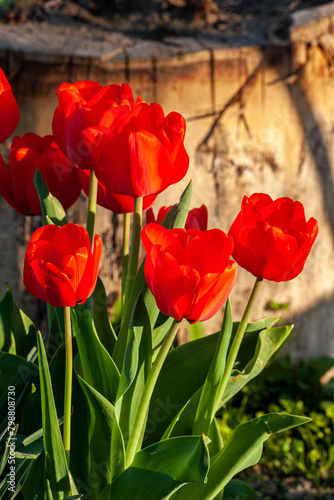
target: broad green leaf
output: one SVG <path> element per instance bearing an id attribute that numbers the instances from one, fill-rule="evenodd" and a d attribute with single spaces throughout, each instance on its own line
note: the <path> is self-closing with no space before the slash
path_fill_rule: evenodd
<path id="1" fill-rule="evenodd" d="M 0 351 L 7 352 L 15 352 L 15 343 L 11 321 L 10 312 L 11 307 L 10 304 L 11 301 L 9 291 L 7 291 L 4 296 L 0 303 Z"/>
<path id="2" fill-rule="evenodd" d="M 194 421 L 193 434 L 207 434 L 211 423 L 213 420 L 222 396 L 220 389 L 221 382 L 224 376 L 227 353 L 232 331 L 232 314 L 229 299 L 227 299 L 224 317 L 215 352 L 206 378 L 202 390 Z"/>
<path id="3" fill-rule="evenodd" d="M 8 447 L 8 437 L 10 436 L 6 436 L 8 428 L 7 426 L 1 434 L 1 439 L 4 439 L 5 435 L 7 441 L 3 440 L 5 441 L 5 448 L 2 455 L 0 463 L 0 477 L 1 477 L 6 466 L 8 462 L 8 458 L 10 449 Z"/>
<path id="4" fill-rule="evenodd" d="M 92 493 L 92 499 L 98 498 L 106 483 L 111 481 L 112 470 L 114 465 L 110 461 L 123 461 L 123 457 L 120 450 L 118 456 L 111 456 L 110 450 L 111 448 L 111 439 L 114 417 L 114 406 L 100 393 L 89 384 L 83 377 L 83 369 L 79 355 L 77 355 L 74 361 L 75 372 L 81 387 L 86 397 L 90 412 L 89 437 L 88 470 L 92 470 L 93 464 L 103 464 L 103 473 L 101 480 Z"/>
<path id="5" fill-rule="evenodd" d="M 172 500 L 213 500 L 236 474 L 258 462 L 262 454 L 263 447 L 263 443 L 269 438 L 271 434 L 281 432 L 305 423 L 310 422 L 309 418 L 273 413 L 259 417 L 237 427 L 232 434 L 222 450 L 212 459 L 208 476 L 208 480 L 206 484 L 198 484 L 195 488 L 193 484 L 186 485 L 172 496 Z"/>
<path id="6" fill-rule="evenodd" d="M 36 389 L 35 384 L 31 384 L 29 393 L 25 399 L 22 410 L 20 421 L 20 433 L 27 436 L 33 433 L 42 427 L 41 414 L 41 403 L 40 396 Z"/>
<path id="7" fill-rule="evenodd" d="M 124 361 L 122 368 L 118 389 L 116 399 L 119 400 L 123 395 L 127 391 L 131 385 L 134 379 L 137 372 L 138 365 L 139 351 L 139 346 L 138 341 L 135 335 L 133 328 L 130 328 L 128 334 L 128 338 Z"/>
<path id="8" fill-rule="evenodd" d="M 237 370 L 232 371 L 231 376 L 220 404 L 223 405 L 229 400 L 238 392 L 252 379 L 260 373 L 274 353 L 282 346 L 289 336 L 294 326 L 282 326 L 261 331 L 257 339 L 255 350 L 255 352 L 251 359 L 243 367 L 241 360 L 237 366 Z M 243 355 L 243 361 L 246 362 L 246 357 Z M 238 355 L 238 361 L 240 359 Z"/>
<path id="9" fill-rule="evenodd" d="M 47 339 L 45 343 L 48 359 L 52 358 L 57 350 L 61 344 L 64 344 L 65 338 L 64 312 L 62 307 L 55 308 L 49 304 L 46 304 L 48 313 L 48 324 L 51 323 L 51 328 L 48 328 L 47 334 Z"/>
<path id="10" fill-rule="evenodd" d="M 53 393 L 57 411 L 58 415 L 63 415 L 64 407 L 64 398 L 65 376 L 65 344 L 61 344 L 54 353 L 49 363 L 49 367 L 53 388 Z M 75 338 L 72 344 L 73 356 L 73 359 L 77 352 Z"/>
<path id="11" fill-rule="evenodd" d="M 200 390 L 204 383 L 216 348 L 219 334 L 217 333 L 182 345 L 172 350 L 168 355 L 160 374 L 152 396 L 148 419 L 150 426 L 146 429 L 145 438 L 146 445 L 159 440 L 175 417 L 179 412 L 179 417 L 175 423 L 175 429 L 171 435 L 183 435 L 192 433 L 193 421 L 200 395 Z M 263 330 L 276 321 L 272 319 L 251 323 L 247 327 L 246 332 L 237 357 L 238 366 L 243 367 L 248 363 L 254 368 L 246 375 L 249 380 L 258 374 L 261 366 L 263 368 L 268 360 L 286 339 L 289 332 L 284 330 L 277 333 L 275 329 Z M 231 397 L 242 387 L 243 379 L 237 385 L 234 372 L 227 386 L 227 391 Z M 259 340 L 259 335 L 262 330 L 267 339 L 264 343 Z M 237 324 L 232 327 L 236 332 Z M 257 350 L 258 341 L 260 346 Z M 272 343 L 271 338 L 275 339 Z"/>
<path id="12" fill-rule="evenodd" d="M 33 499 L 35 494 L 39 500 L 39 498 L 44 499 L 45 487 L 46 487 L 45 472 L 45 457 L 43 452 L 40 456 L 31 462 L 29 471 L 23 485 L 22 492 L 25 498 L 29 499 Z"/>
<path id="13" fill-rule="evenodd" d="M 152 333 L 152 346 L 154 350 L 163 340 L 173 324 L 174 318 L 166 316 L 161 313 L 160 313 L 158 317 L 157 323 L 158 323 L 159 318 L 162 318 L 166 320 L 161 324 L 159 323 L 158 325 L 156 324 L 154 329 Z"/>
<path id="14" fill-rule="evenodd" d="M 105 475 L 102 464 L 94 461 L 90 462 L 91 457 L 95 454 L 95 447 L 103 448 L 104 444 L 93 442 L 90 449 L 89 434 L 89 430 L 91 423 L 91 415 L 87 397 L 82 388 L 77 376 L 73 376 L 73 382 L 72 405 L 73 411 L 71 421 L 71 445 L 70 470 L 78 490 L 89 498 L 90 488 L 87 484 L 87 479 L 91 473 L 95 477 L 102 476 L 102 482 Z"/>
<path id="15" fill-rule="evenodd" d="M 1 375 L 0 380 L 0 398 L 1 420 L 5 419 L 7 414 L 7 409 L 8 387 L 13 386 L 15 387 L 16 399 L 16 405 L 18 404 L 23 395 L 23 392 L 28 388 L 31 381 L 36 381 L 38 378 L 38 368 L 32 361 L 28 360 L 14 354 L 6 353 L 0 353 L 0 371 Z"/>
<path id="16" fill-rule="evenodd" d="M 213 457 L 223 448 L 223 441 L 222 437 L 221 430 L 218 423 L 217 422 L 217 418 L 214 418 L 211 423 L 208 431 L 207 435 L 211 442 L 210 442 L 209 446 L 210 456 Z"/>
<path id="17" fill-rule="evenodd" d="M 92 321 L 91 311 L 84 305 L 77 305 L 75 309 L 71 311 L 72 325 L 73 331 L 75 335 L 83 373 L 82 378 L 97 391 L 105 397 L 110 402 L 114 404 L 116 397 L 120 376 L 114 362 L 98 337 Z"/>
<path id="18" fill-rule="evenodd" d="M 41 172 L 37 169 L 35 173 L 34 180 L 34 184 L 38 194 L 40 200 L 43 222 L 45 225 L 49 223 L 47 216 L 51 221 L 51 222 L 59 226 L 61 226 L 67 223 L 66 214 L 61 204 L 50 192 L 46 183 L 43 178 Z"/>
<path id="19" fill-rule="evenodd" d="M 138 500 L 162 500 L 170 498 L 171 494 L 185 484 L 191 482 L 202 483 L 206 481 L 210 460 L 205 437 L 187 436 L 160 441 L 138 452 L 131 466 L 127 469 L 110 485 L 104 491 L 99 500 L 106 500 L 112 498 Z"/>
<path id="20" fill-rule="evenodd" d="M 115 409 L 119 423 L 125 437 L 125 447 L 132 435 L 132 431 L 137 414 L 138 407 L 141 400 L 152 363 L 151 352 L 152 354 L 152 335 L 150 321 L 143 298 L 139 295 L 135 308 L 129 331 L 129 339 L 126 353 L 121 376 Z"/>
<path id="21" fill-rule="evenodd" d="M 236 479 L 232 479 L 226 486 L 224 489 L 224 493 L 223 500 L 250 500 L 262 497 L 262 495 L 257 492 L 246 483 L 240 480 Z"/>
<path id="22" fill-rule="evenodd" d="M 120 473 L 122 473 L 125 467 L 126 459 L 125 444 L 123 434 L 118 420 L 118 416 L 115 410 L 113 418 L 112 429 L 110 452 L 110 482 L 116 478 Z"/>
<path id="23" fill-rule="evenodd" d="M 92 307 L 94 323 L 98 336 L 104 346 L 111 356 L 117 339 L 115 332 L 111 324 L 108 313 L 107 305 L 107 301 L 106 292 L 102 280 L 98 277 L 95 289 L 92 296 Z"/>
<path id="24" fill-rule="evenodd" d="M 35 343 L 36 334 L 37 330 L 32 321 L 26 316 L 24 312 L 20 310 L 13 300 L 12 292 L 9 286 L 7 285 L 7 291 L 0 304 L 0 350 L 4 351 L 8 351 L 13 343 L 14 338 L 15 349 L 15 353 L 25 358 Z"/>
<path id="25" fill-rule="evenodd" d="M 192 181 L 190 181 L 183 193 L 181 195 L 179 203 L 171 207 L 171 208 L 164 219 L 162 225 L 168 229 L 173 228 L 183 228 L 186 222 L 189 210 L 192 193 Z"/>
<path id="26" fill-rule="evenodd" d="M 133 286 L 128 307 L 123 316 L 123 321 L 114 350 L 113 357 L 117 367 L 121 370 L 126 349 L 128 328 L 130 323 L 133 309 L 138 296 L 140 293 L 143 295 L 148 313 L 150 318 L 152 328 L 154 327 L 159 314 L 159 309 L 158 309 L 154 298 L 148 288 L 144 275 L 144 261 L 138 271 Z M 174 227 L 184 227 L 189 209 L 192 190 L 192 182 L 190 182 L 184 192 L 181 196 L 179 204 L 173 206 L 168 213 L 163 223 L 164 226 L 169 228 Z"/>
<path id="27" fill-rule="evenodd" d="M 41 402 L 43 430 L 43 440 L 45 452 L 45 467 L 47 476 L 50 483 L 50 487 L 53 495 L 57 498 L 60 492 L 69 491 L 75 495 L 77 492 L 71 483 L 58 421 L 53 394 L 50 374 L 45 351 L 41 335 L 38 331 L 37 340 L 39 363 Z"/>

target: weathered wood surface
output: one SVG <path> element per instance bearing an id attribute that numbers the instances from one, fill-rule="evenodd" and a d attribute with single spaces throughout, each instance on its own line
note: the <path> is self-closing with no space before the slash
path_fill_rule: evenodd
<path id="1" fill-rule="evenodd" d="M 196 34 L 196 36 L 164 36 L 161 41 L 147 39 L 141 40 L 137 37 L 96 27 L 74 24 L 64 25 L 50 24 L 46 22 L 37 23 L 31 21 L 12 25 L 0 23 L 0 51 L 18 53 L 23 57 L 44 56 L 50 58 L 88 58 L 93 60 L 108 61 L 123 58 L 134 60 L 139 60 L 156 58 L 163 59 L 188 54 L 202 50 L 212 50 L 227 49 L 233 46 L 258 45 L 267 45 L 271 43 L 270 39 L 266 41 L 261 35 L 260 29 L 257 40 L 253 35 L 236 36 L 219 34 L 213 30 Z M 277 19 L 277 28 L 283 22 L 291 25 L 288 30 L 288 38 L 284 42 L 311 42 L 316 38 L 329 31 L 333 25 L 334 13 L 334 2 L 320 6 L 298 11 Z"/>
<path id="2" fill-rule="evenodd" d="M 157 198 L 156 209 L 175 202 L 190 178 L 194 178 L 193 208 L 204 203 L 208 206 L 210 225 L 227 231 L 237 212 L 243 195 L 260 191 L 269 193 L 272 197 L 289 196 L 304 202 L 307 217 L 316 216 L 320 225 L 319 237 L 302 274 L 293 282 L 277 284 L 266 283 L 253 318 L 269 315 L 265 308 L 270 298 L 289 305 L 289 309 L 277 312 L 287 320 L 296 323 L 296 336 L 291 348 L 295 357 L 334 353 L 333 325 L 334 320 L 334 169 L 333 129 L 334 125 L 333 63 L 334 45 L 333 26 L 334 2 L 325 8 L 292 16 L 289 39 L 282 41 L 273 28 L 274 41 L 256 45 L 241 37 L 224 40 L 213 34 L 200 37 L 165 37 L 164 41 L 134 40 L 120 33 L 108 33 L 105 39 L 98 38 L 94 30 L 79 33 L 76 29 L 39 24 L 36 37 L 31 25 L 9 26 L 0 25 L 0 65 L 7 71 L 20 106 L 22 119 L 15 134 L 21 135 L 31 130 L 42 135 L 51 132 L 52 115 L 57 104 L 56 87 L 63 82 L 92 78 L 103 85 L 128 81 L 136 93 L 148 101 L 159 101 L 166 113 L 177 109 L 187 120 L 186 146 L 191 159 L 189 173 L 182 183 L 170 188 Z M 0 199 L 0 295 L 5 292 L 4 281 L 13 285 L 15 295 L 28 311 L 34 307 L 34 302 L 24 290 L 21 273 L 24 251 L 31 229 L 39 223 L 38 218 L 25 218 L 15 213 Z M 110 293 L 118 291 L 120 283 L 121 218 L 99 209 L 97 232 L 103 236 L 104 248 L 101 276 Z M 232 294 L 233 311 L 236 319 L 240 316 L 242 306 L 252 286 L 252 278 L 240 269 L 238 282 Z M 70 219 L 85 224 L 85 197 L 69 211 Z M 209 324 L 208 331 L 218 328 L 216 321 Z M 303 14 L 308 24 L 303 26 Z"/>

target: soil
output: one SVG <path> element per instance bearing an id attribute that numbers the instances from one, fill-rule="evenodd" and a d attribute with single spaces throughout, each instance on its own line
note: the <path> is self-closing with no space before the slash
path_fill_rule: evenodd
<path id="1" fill-rule="evenodd" d="M 317 487 L 309 480 L 299 475 L 293 476 L 287 476 L 276 472 L 269 469 L 265 466 L 258 464 L 253 467 L 239 474 L 239 478 L 247 483 L 261 495 L 262 500 L 334 500 L 334 486 L 333 481 L 325 482 Z"/>
<path id="2" fill-rule="evenodd" d="M 291 15 L 298 10 L 333 3 L 328 0 L 252 0 L 97 0 L 47 0 L 43 1 L 33 0 L 6 0 L 7 6 L 0 8 L 0 21 L 7 23 L 44 23 L 73 25 L 77 27 L 84 26 L 110 33 L 120 32 L 132 38 L 163 40 L 167 36 L 193 36 L 205 32 L 218 34 L 222 40 L 237 36 L 248 39 L 250 43 L 270 41 L 273 31 L 270 27 L 275 26 L 278 36 L 284 39 L 291 20 Z"/>

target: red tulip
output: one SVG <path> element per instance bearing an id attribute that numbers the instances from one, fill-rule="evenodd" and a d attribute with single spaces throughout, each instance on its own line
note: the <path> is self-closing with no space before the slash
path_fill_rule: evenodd
<path id="1" fill-rule="evenodd" d="M 142 240 L 147 254 L 144 269 L 145 276 L 148 286 L 155 298 L 157 305 L 161 312 L 174 318 L 179 321 L 184 318 L 191 322 L 195 322 L 209 319 L 220 309 L 230 293 L 236 280 L 237 268 L 236 263 L 229 258 L 234 245 L 232 239 L 219 229 L 204 231 L 193 229 L 174 229 L 168 230 L 158 224 L 153 223 L 145 226 L 142 231 Z"/>
<path id="2" fill-rule="evenodd" d="M 39 169 L 50 191 L 62 204 L 65 210 L 73 205 L 80 195 L 81 187 L 78 179 L 76 167 L 61 151 L 50 135 L 42 137 L 32 133 L 28 133 L 21 138 L 17 136 L 13 138 L 12 147 L 9 156 L 9 170 L 4 162 L 0 162 L 0 175 L 1 179 L 0 192 L 9 204 L 21 214 L 27 214 L 41 215 L 41 210 L 39 198 L 34 185 L 34 176 L 37 168 Z"/>
<path id="3" fill-rule="evenodd" d="M 102 149 L 95 171 L 97 177 L 107 188 L 113 192 L 137 197 L 160 193 L 172 184 L 179 182 L 187 172 L 189 164 L 189 159 L 183 144 L 185 133 L 185 119 L 179 114 L 173 111 L 165 117 L 161 105 L 154 103 L 150 105 L 144 103 L 138 103 L 124 116 L 117 129 L 115 127 L 109 139 Z M 102 133 L 102 127 L 96 129 Z"/>
<path id="4" fill-rule="evenodd" d="M 208 213 L 205 205 L 203 204 L 201 207 L 192 209 L 189 211 L 185 225 L 185 229 L 198 229 L 203 231 L 207 230 Z M 155 219 L 154 213 L 152 208 L 149 208 L 146 213 L 146 220 L 147 224 L 154 222 L 161 224 L 172 206 L 168 207 L 164 206 L 160 208 L 157 217 L 157 219 Z"/>
<path id="5" fill-rule="evenodd" d="M 104 185 L 98 180 L 97 204 L 117 214 L 126 213 L 133 213 L 134 209 L 134 198 L 129 196 L 113 193 L 106 189 Z M 78 174 L 81 186 L 87 196 L 89 195 L 90 175 L 91 171 L 89 170 L 78 169 Z M 143 210 L 145 210 L 153 204 L 157 196 L 158 195 L 152 195 L 148 196 L 145 196 L 143 200 Z"/>
<path id="6" fill-rule="evenodd" d="M 240 266 L 246 269 L 256 277 L 278 282 L 291 280 L 300 274 L 314 242 L 318 232 L 318 223 L 313 217 L 306 222 L 303 205 L 299 202 L 286 197 L 273 200 L 266 194 L 254 194 L 249 198 L 245 196 L 242 202 L 241 210 L 230 229 L 229 234 L 234 239 L 234 250 L 232 255 Z"/>
<path id="7" fill-rule="evenodd" d="M 61 227 L 54 225 L 47 225 L 36 230 L 30 240 L 26 253 L 24 265 L 24 283 L 27 289 L 31 294 L 55 307 L 69 306 L 74 307 L 76 303 L 84 303 L 93 292 L 96 284 L 102 249 L 101 238 L 96 234 L 94 238 L 93 253 L 91 249 L 90 239 L 86 229 L 75 224 L 67 224 Z"/>
<path id="8" fill-rule="evenodd" d="M 134 102 L 131 88 L 126 84 L 120 85 L 111 85 L 104 87 L 93 81 L 80 81 L 73 84 L 63 83 L 58 89 L 59 104 L 55 111 L 52 125 L 55 139 L 64 153 L 81 168 L 92 170 L 95 166 L 94 158 L 98 157 L 98 152 L 107 138 L 103 133 L 94 138 L 94 145 L 92 149 L 92 136 L 87 140 L 82 132 L 89 127 L 102 125 L 108 133 L 112 131 L 113 127 L 118 127 L 117 123 L 122 120 L 122 116 L 128 112 L 134 106 Z M 136 102 L 142 102 L 139 97 Z"/>
<path id="9" fill-rule="evenodd" d="M 103 88 L 94 82 L 84 81 L 73 84 L 62 84 L 58 90 L 59 104 L 55 112 L 53 122 L 53 131 L 55 139 L 64 153 L 83 169 L 94 169 L 98 179 L 110 192 L 135 197 L 157 194 L 184 177 L 188 169 L 189 159 L 183 144 L 185 133 L 185 119 L 175 111 L 165 117 L 161 106 L 155 103 L 148 105 L 140 98 L 134 101 L 131 88 L 126 84 L 120 85 L 111 85 Z"/>
<path id="10" fill-rule="evenodd" d="M 10 85 L 2 69 L 0 67 L 0 144 L 7 140 L 16 128 L 19 122 L 20 117 L 19 113 L 19 109 Z"/>

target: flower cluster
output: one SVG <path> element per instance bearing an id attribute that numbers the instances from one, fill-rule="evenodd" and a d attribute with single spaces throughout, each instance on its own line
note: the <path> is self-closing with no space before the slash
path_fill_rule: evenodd
<path id="1" fill-rule="evenodd" d="M 151 207 L 160 193 L 185 177 L 190 162 L 184 144 L 186 127 L 184 118 L 176 111 L 165 115 L 159 103 L 148 104 L 141 98 L 135 99 L 128 84 L 101 86 L 92 80 L 73 83 L 63 83 L 58 90 L 59 103 L 53 115 L 53 134 L 42 137 L 32 133 L 13 138 L 8 163 L 0 156 L 0 192 L 8 203 L 22 215 L 42 215 L 43 225 L 32 234 L 25 254 L 23 280 L 28 292 L 47 303 L 48 329 L 45 344 L 57 331 L 61 343 L 49 363 L 42 336 L 16 306 L 9 290 L 0 305 L 1 342 L 0 373 L 11 368 L 5 376 L 10 388 L 21 389 L 18 418 L 29 414 L 29 437 L 21 426 L 18 453 L 30 459 L 21 461 L 18 487 L 24 498 L 79 498 L 82 494 L 77 485 L 96 475 L 95 465 L 102 463 L 104 475 L 92 487 L 89 498 L 134 498 L 214 500 L 229 491 L 231 498 L 257 497 L 240 482 L 230 483 L 233 473 L 253 463 L 269 434 L 282 431 L 307 422 L 308 418 L 276 413 L 263 416 L 239 426 L 223 446 L 215 419 L 217 410 L 261 370 L 291 332 L 292 326 L 274 328 L 272 318 L 249 326 L 250 314 L 262 280 L 289 281 L 300 274 L 319 231 L 315 218 L 306 220 L 302 203 L 286 198 L 271 199 L 267 194 L 257 193 L 243 199 L 241 209 L 227 233 L 218 228 L 208 229 L 208 212 L 205 206 L 190 209 L 191 182 L 176 206 L 159 208 L 156 218 Z M 104 287 L 98 276 L 103 242 L 94 230 L 96 204 L 123 215 L 122 292 L 114 319 L 110 319 Z M 185 318 L 190 324 L 208 320 L 227 303 L 220 332 L 172 349 L 180 323 Z M 7 141 L 19 122 L 18 106 L 4 73 L 0 70 L 0 141 Z M 240 323 L 233 324 L 229 297 L 237 278 L 238 264 L 257 277 Z M 82 189 L 88 196 L 87 227 L 67 222 L 65 210 L 78 199 Z M 138 271 L 139 249 L 141 242 L 146 252 L 145 261 Z M 63 401 L 62 437 L 57 411 Z M 17 372 L 27 374 L 27 383 L 18 379 Z M 146 225 L 142 227 L 142 210 L 147 210 Z M 64 392 L 59 392 L 59 381 L 64 377 Z M 41 420 L 43 429 L 30 427 Z M 38 367 L 33 360 L 37 345 Z M 31 379 L 37 370 L 40 382 Z M 36 471 L 45 480 L 36 482 Z M 57 398 L 52 394 L 57 382 Z M 1 460 L 5 467 L 6 452 Z M 71 382 L 75 371 L 76 383 Z M 65 359 L 65 378 L 62 370 Z"/>
<path id="2" fill-rule="evenodd" d="M 22 138 L 14 137 L 9 157 L 9 171 L 2 158 L 0 162 L 1 194 L 21 214 L 40 214 L 40 204 L 33 180 L 36 169 L 40 170 L 52 194 L 60 200 L 65 209 L 75 202 L 82 188 L 88 196 L 91 171 L 94 171 L 98 180 L 97 203 L 116 213 L 133 212 L 135 197 L 144 197 L 143 208 L 147 210 L 154 202 L 157 194 L 184 177 L 188 169 L 189 159 L 184 147 L 185 119 L 175 111 L 166 116 L 158 104 L 149 105 L 140 98 L 134 100 L 131 88 L 127 84 L 102 87 L 97 82 L 84 81 L 73 84 L 63 83 L 58 90 L 59 104 L 53 116 L 53 136 L 40 137 L 35 134 L 25 134 Z M 145 266 L 145 277 L 161 311 L 179 320 L 184 317 L 191 321 L 207 319 L 218 311 L 231 291 L 236 277 L 236 264 L 230 260 L 231 253 L 236 262 L 258 278 L 279 281 L 291 280 L 301 272 L 318 232 L 317 222 L 312 218 L 306 223 L 303 205 L 288 198 L 280 198 L 274 201 L 267 194 L 254 194 L 243 199 L 241 209 L 227 235 L 219 230 L 207 230 L 207 211 L 205 206 L 190 211 L 184 230 L 168 230 L 160 225 L 171 207 L 161 207 L 156 220 L 151 208 L 147 213 L 148 226 L 144 227 L 142 237 L 147 256 Z M 25 264 L 25 283 L 30 292 L 54 305 L 74 305 L 73 294 L 68 293 L 68 282 L 76 293 L 82 278 L 88 274 L 88 242 L 83 243 L 77 230 L 72 225 L 68 229 L 75 244 L 66 249 L 58 244 L 46 244 L 55 228 L 35 232 L 28 249 Z M 5 75 L 1 72 L 1 90 L 0 97 L 1 113 L 11 117 L 11 121 L 3 122 L 0 139 L 5 140 L 16 127 L 19 117 L 17 104 Z M 65 278 L 69 255 L 73 255 L 76 265 Z M 90 294 L 79 294 L 76 301 L 80 302 Z M 96 282 L 97 270 L 95 266 L 91 284 Z M 95 264 L 100 260 L 95 256 Z"/>

